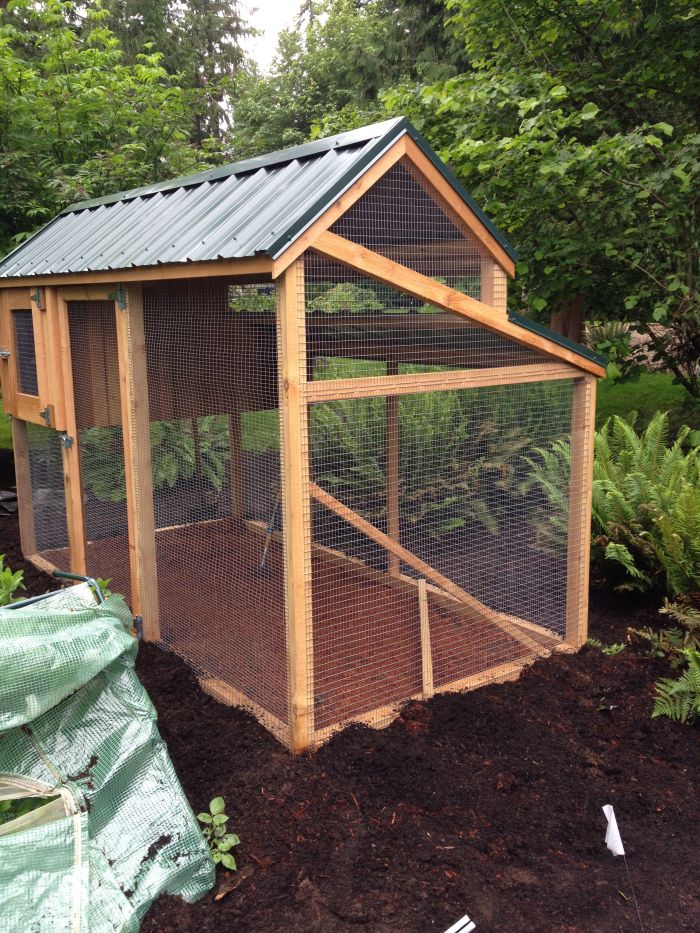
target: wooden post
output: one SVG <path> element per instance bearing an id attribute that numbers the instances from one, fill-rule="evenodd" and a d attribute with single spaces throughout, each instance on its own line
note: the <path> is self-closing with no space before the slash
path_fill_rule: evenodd
<path id="1" fill-rule="evenodd" d="M 37 553 L 34 518 L 34 512 L 32 494 L 26 424 L 13 417 L 11 421 L 13 450 L 15 466 L 17 499 L 21 547 L 23 555 L 28 557 Z"/>
<path id="2" fill-rule="evenodd" d="M 496 309 L 505 315 L 507 311 L 507 276 L 503 269 L 495 262 L 491 256 L 486 255 L 481 258 L 481 290 L 480 301 Z"/>
<path id="3" fill-rule="evenodd" d="M 53 295 L 50 301 L 55 304 L 54 312 L 57 316 L 60 359 L 60 370 L 63 382 L 63 394 L 65 430 L 62 452 L 68 538 L 70 550 L 70 566 L 74 573 L 84 574 L 88 573 L 86 553 L 86 540 L 83 507 L 83 490 L 82 486 L 78 428 L 76 419 L 68 306 L 66 302 Z"/>
<path id="4" fill-rule="evenodd" d="M 228 419 L 229 425 L 229 466 L 231 489 L 231 497 L 232 515 L 237 518 L 243 518 L 245 511 L 245 470 L 243 444 L 242 419 L 242 413 L 238 410 L 229 413 Z"/>
<path id="5" fill-rule="evenodd" d="M 582 376 L 573 382 L 571 448 L 571 464 L 569 497 L 566 614 L 565 643 L 577 648 L 584 644 L 587 638 L 589 586 L 591 513 L 592 499 L 592 472 L 594 448 L 596 380 L 594 376 Z"/>
<path id="6" fill-rule="evenodd" d="M 386 486 L 387 530 L 389 537 L 398 542 L 400 541 L 400 519 L 399 496 L 400 476 L 399 472 L 400 446 L 398 400 L 396 396 L 388 395 L 386 401 Z M 400 573 L 400 561 L 395 554 L 388 552 L 388 572 L 390 576 L 398 577 Z M 387 363 L 387 376 L 394 376 L 398 374 L 398 362 L 390 359 Z"/>
<path id="7" fill-rule="evenodd" d="M 311 742 L 314 728 L 313 663 L 313 637 L 311 607 L 311 522 L 309 488 L 308 414 L 305 389 L 307 379 L 303 257 L 294 261 L 277 281 L 277 317 L 279 332 L 280 407 L 281 413 L 282 500 L 284 539 L 285 593 L 288 667 L 289 715 L 292 752 L 299 753 L 308 748 Z"/>
<path id="8" fill-rule="evenodd" d="M 419 603 L 422 673 L 423 696 L 427 699 L 434 695 L 433 669 L 429 621 L 429 613 L 426 582 L 424 578 L 420 578 L 417 583 Z"/>
<path id="9" fill-rule="evenodd" d="M 146 640 L 155 641 L 160 638 L 156 549 L 150 438 L 150 424 L 142 290 L 140 284 L 126 286 L 126 306 L 123 310 L 117 301 L 115 305 L 126 487 L 132 606 L 133 613 L 143 617 L 143 633 Z"/>

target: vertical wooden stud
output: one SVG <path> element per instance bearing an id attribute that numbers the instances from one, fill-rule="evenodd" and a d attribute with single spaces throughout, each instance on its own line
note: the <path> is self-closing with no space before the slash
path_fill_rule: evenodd
<path id="1" fill-rule="evenodd" d="M 231 488 L 231 497 L 232 515 L 237 518 L 243 518 L 245 511 L 245 466 L 243 446 L 242 413 L 237 410 L 229 413 L 229 465 Z"/>
<path id="2" fill-rule="evenodd" d="M 139 283 L 126 286 L 126 307 L 122 308 L 117 301 L 115 307 L 126 487 L 130 569 L 133 613 L 142 617 L 144 639 L 156 642 L 160 637 L 156 548 L 150 433 L 150 423 L 142 289 Z"/>
<path id="3" fill-rule="evenodd" d="M 288 669 L 289 717 L 292 751 L 299 753 L 309 747 L 313 736 L 313 637 L 311 607 L 311 522 L 309 488 L 308 413 L 305 393 L 307 376 L 303 257 L 294 261 L 277 280 L 277 316 L 279 332 L 279 352 L 282 470 L 282 493 Z"/>
<path id="4" fill-rule="evenodd" d="M 13 339 L 9 303 L 8 289 L 1 289 L 0 294 L 0 345 L 9 353 L 0 360 L 0 383 L 2 391 L 4 410 L 6 414 L 16 414 L 14 364 L 15 347 Z"/>
<path id="5" fill-rule="evenodd" d="M 15 466 L 17 499 L 21 547 L 24 556 L 28 557 L 37 553 L 34 519 L 34 514 L 30 473 L 26 423 L 13 417 L 11 422 L 13 449 Z"/>
<path id="6" fill-rule="evenodd" d="M 386 495 L 387 517 L 387 532 L 390 538 L 400 544 L 400 515 L 399 496 L 400 476 L 399 472 L 400 448 L 398 397 L 389 395 L 386 400 Z M 400 559 L 394 554 L 388 552 L 388 572 L 390 576 L 398 577 L 400 573 Z M 398 363 L 392 360 L 387 362 L 387 376 L 398 375 Z"/>
<path id="7" fill-rule="evenodd" d="M 573 647 L 580 647 L 587 639 L 589 587 L 591 511 L 592 503 L 592 473 L 594 450 L 596 377 L 587 375 L 574 380 L 572 403 L 571 461 L 569 499 L 567 572 L 566 623 L 565 641 Z"/>
<path id="8" fill-rule="evenodd" d="M 86 547 L 78 429 L 76 420 L 68 307 L 66 302 L 56 298 L 56 308 L 59 344 L 63 382 L 63 399 L 65 406 L 65 432 L 62 450 L 67 526 L 71 560 L 70 564 L 72 572 L 82 574 L 87 573 Z"/>
<path id="9" fill-rule="evenodd" d="M 420 577 L 417 584 L 419 605 L 422 670 L 423 697 L 427 699 L 434 695 L 434 688 L 432 655 L 429 622 L 429 613 L 426 580 Z"/>
<path id="10" fill-rule="evenodd" d="M 52 425 L 58 431 L 67 431 L 65 397 L 65 384 L 66 378 L 72 378 L 72 372 L 65 374 L 63 355 L 59 350 L 61 343 L 61 329 L 59 300 L 56 287 L 46 287 L 44 291 L 45 295 L 45 309 L 43 314 L 46 374 L 48 397 L 53 413 L 53 421 Z"/>

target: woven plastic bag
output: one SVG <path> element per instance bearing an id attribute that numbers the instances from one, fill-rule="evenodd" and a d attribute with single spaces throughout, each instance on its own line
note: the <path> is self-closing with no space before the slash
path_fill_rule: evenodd
<path id="1" fill-rule="evenodd" d="M 135 933 L 151 903 L 162 893 L 176 894 L 192 902 L 213 886 L 215 868 L 157 729 L 155 711 L 133 669 L 137 645 L 129 633 L 132 615 L 121 597 L 113 596 L 97 606 L 88 586 L 76 586 L 32 606 L 0 610 L 0 927 L 6 933 Z M 21 817 L 3 821 L 2 803 L 29 797 L 46 803 Z"/>

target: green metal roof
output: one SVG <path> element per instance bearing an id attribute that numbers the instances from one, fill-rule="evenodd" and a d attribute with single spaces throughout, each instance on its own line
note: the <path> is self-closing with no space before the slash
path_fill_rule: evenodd
<path id="1" fill-rule="evenodd" d="M 160 264 L 240 258 L 263 254 L 276 258 L 384 153 L 403 135 L 411 136 L 514 260 L 517 254 L 406 119 L 398 118 L 252 159 L 69 206 L 32 237 L 20 245 L 0 263 L 0 278 L 34 276 L 146 267 Z"/>

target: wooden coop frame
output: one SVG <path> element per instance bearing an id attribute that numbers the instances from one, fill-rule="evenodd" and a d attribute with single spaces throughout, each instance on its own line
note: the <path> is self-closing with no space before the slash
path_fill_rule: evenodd
<path id="1" fill-rule="evenodd" d="M 0 331 L 3 347 L 0 372 L 5 409 L 12 417 L 22 549 L 26 558 L 45 571 L 56 566 L 38 551 L 25 424 L 47 425 L 60 436 L 70 568 L 76 573 L 96 572 L 89 566 L 75 396 L 82 380 L 103 380 L 108 369 L 119 392 L 110 402 L 122 428 L 131 606 L 142 619 L 145 640 L 160 641 L 158 577 L 143 290 L 172 281 L 193 285 L 210 280 L 273 283 L 276 288 L 278 403 L 280 420 L 282 528 L 271 536 L 282 544 L 288 706 L 285 718 L 216 676 L 200 678 L 204 688 L 221 701 L 247 707 L 288 747 L 297 753 L 317 745 L 349 720 L 385 725 L 406 700 L 448 690 L 464 690 L 515 676 L 524 665 L 553 651 L 575 651 L 587 636 L 590 516 L 596 379 L 604 375 L 603 362 L 588 351 L 506 310 L 506 281 L 515 275 L 515 254 L 408 122 L 400 119 L 195 177 L 72 207 L 0 263 Z M 398 410 L 400 398 L 421 392 L 461 390 L 568 380 L 572 390 L 565 631 L 559 636 L 531 621 L 494 610 L 400 542 Z M 305 259 L 311 250 L 317 256 L 426 303 L 450 316 L 540 355 L 537 362 L 402 373 L 388 363 L 386 375 L 312 380 L 307 359 L 307 309 L 304 294 Z M 110 268 L 85 260 L 78 249 L 62 266 L 46 267 L 61 245 L 81 231 L 101 215 L 109 225 L 109 206 L 137 206 L 170 191 L 210 189 L 231 176 L 247 179 L 276 166 L 314 166 L 314 160 L 347 151 L 353 159 L 344 174 L 334 173 L 321 193 L 299 205 L 285 229 L 241 255 L 168 261 L 165 255 Z M 326 561 L 352 567 L 366 579 L 411 595 L 420 618 L 420 688 L 410 694 L 319 727 L 314 723 L 312 557 L 318 551 Z M 475 241 L 482 252 L 479 299 L 410 266 L 410 246 L 380 252 L 333 232 L 331 227 L 400 162 L 457 228 Z M 356 512 L 318 484 L 310 473 L 309 409 L 313 404 L 370 398 L 386 398 L 386 531 Z M 436 685 L 432 674 L 430 605 L 465 610 L 522 646 L 521 656 Z M 76 378 L 69 314 L 73 302 L 111 302 L 117 353 L 87 353 L 87 369 Z M 312 503 L 318 503 L 386 553 L 387 568 L 380 571 L 345 553 L 312 541 Z M 31 314 L 37 384 L 28 392 L 21 373 L 16 312 Z M 233 510 L 242 514 L 242 491 L 231 466 Z M 240 456 L 238 429 L 230 428 L 230 459 Z M 266 535 L 259 522 L 248 522 L 252 533 Z"/>

